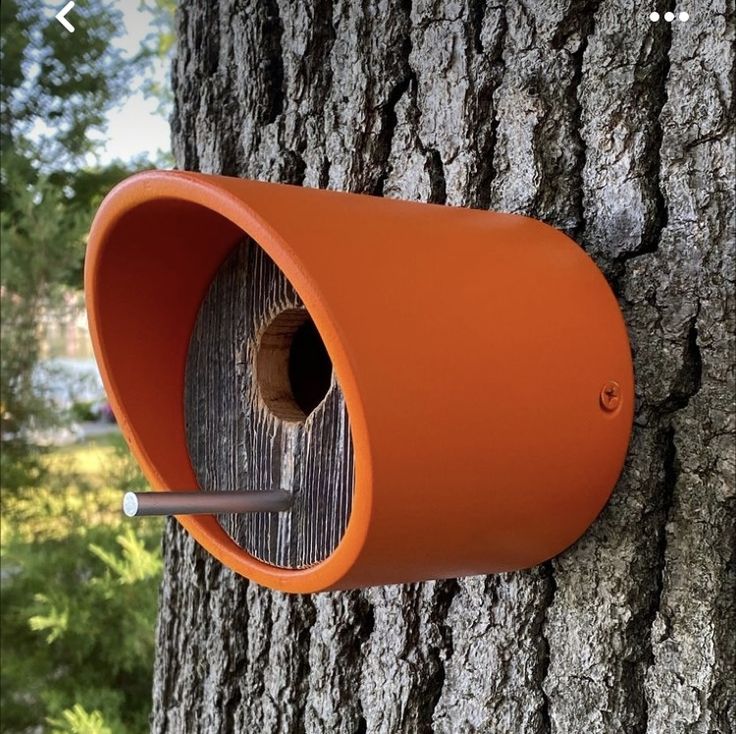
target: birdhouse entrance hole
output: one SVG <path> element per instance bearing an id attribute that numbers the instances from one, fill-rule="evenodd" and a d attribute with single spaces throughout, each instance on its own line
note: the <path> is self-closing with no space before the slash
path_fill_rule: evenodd
<path id="1" fill-rule="evenodd" d="M 256 358 L 255 373 L 260 395 L 267 407 L 277 418 L 289 422 L 303 422 L 324 399 L 331 385 L 332 365 L 326 349 L 317 329 L 306 310 L 293 308 L 280 312 L 267 326 L 260 337 Z"/>

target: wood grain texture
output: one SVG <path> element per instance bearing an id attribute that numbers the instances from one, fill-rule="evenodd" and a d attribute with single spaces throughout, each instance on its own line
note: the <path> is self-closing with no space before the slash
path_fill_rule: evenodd
<path id="1" fill-rule="evenodd" d="M 734 7 L 732 0 L 704 0 L 691 8 L 688 23 L 650 23 L 649 8 L 627 0 L 345 2 L 338 0 L 248 2 L 189 0 L 179 10 L 173 137 L 178 164 L 183 168 L 420 200 L 523 212 L 565 229 L 590 253 L 614 287 L 629 326 L 637 377 L 637 415 L 628 461 L 612 500 L 590 531 L 573 547 L 546 566 L 515 574 L 303 597 L 286 597 L 250 585 L 214 563 L 171 522 L 165 540 L 166 568 L 159 623 L 152 726 L 155 731 L 415 732 L 727 734 L 736 730 L 735 638 L 734 373 Z"/>
<path id="2" fill-rule="evenodd" d="M 199 486 L 208 491 L 284 490 L 293 494 L 293 505 L 288 512 L 220 515 L 219 523 L 236 543 L 262 561 L 288 568 L 302 568 L 323 560 L 334 550 L 343 535 L 350 513 L 354 480 L 352 439 L 343 395 L 333 375 L 325 398 L 303 422 L 281 420 L 264 404 L 256 377 L 256 356 L 261 335 L 274 318 L 288 310 L 301 308 L 303 304 L 285 277 L 260 247 L 246 237 L 220 267 L 200 308 L 189 348 L 185 381 L 185 413 L 188 448 Z"/>

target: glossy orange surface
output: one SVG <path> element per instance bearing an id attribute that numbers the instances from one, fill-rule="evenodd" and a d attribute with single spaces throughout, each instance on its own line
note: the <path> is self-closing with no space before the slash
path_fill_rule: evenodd
<path id="1" fill-rule="evenodd" d="M 524 217 L 181 172 L 147 172 L 124 181 L 103 202 L 92 226 L 85 277 L 91 333 L 108 394 L 124 433 L 149 480 L 157 490 L 197 488 L 186 446 L 183 395 L 186 354 L 198 308 L 218 267 L 244 232 L 261 245 L 296 288 L 324 340 L 346 399 L 355 447 L 356 481 L 352 514 L 343 540 L 328 559 L 308 569 L 290 570 L 267 565 L 237 547 L 211 516 L 179 517 L 180 521 L 208 551 L 240 574 L 278 590 L 305 592 L 504 571 L 535 565 L 561 552 L 583 534 L 605 504 L 622 469 L 631 430 L 634 395 L 630 348 L 618 305 L 599 269 L 575 243 L 554 228 Z M 603 409 L 600 395 L 610 381 L 620 386 L 614 410 Z"/>

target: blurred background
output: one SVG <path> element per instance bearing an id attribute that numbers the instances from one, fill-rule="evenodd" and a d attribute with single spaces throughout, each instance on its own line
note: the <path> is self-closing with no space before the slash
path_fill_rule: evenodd
<path id="1" fill-rule="evenodd" d="M 124 522 L 119 508 L 124 490 L 147 488 L 110 412 L 91 351 L 82 288 L 86 236 L 97 205 L 114 184 L 137 170 L 170 166 L 168 72 L 173 51 L 173 0 L 90 0 L 79 4 L 66 16 L 76 29 L 69 33 L 54 17 L 65 3 L 2 0 L 1 58 L 0 281 L 1 347 L 0 412 L 1 463 L 1 635 L 0 726 L 3 732 L 70 732 L 94 734 L 147 731 L 148 724 L 157 593 L 160 571 L 160 521 Z"/>

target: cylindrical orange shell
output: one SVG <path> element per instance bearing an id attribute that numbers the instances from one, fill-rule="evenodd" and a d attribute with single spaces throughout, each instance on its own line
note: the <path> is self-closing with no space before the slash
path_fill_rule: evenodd
<path id="1" fill-rule="evenodd" d="M 86 263 L 86 289 L 92 339 L 110 399 L 123 431 L 151 483 L 159 490 L 197 487 L 186 446 L 183 393 L 187 348 L 199 307 L 216 270 L 245 232 L 264 248 L 297 290 L 324 340 L 346 400 L 354 442 L 356 473 L 352 513 L 343 539 L 330 557 L 311 568 L 292 570 L 266 565 L 236 546 L 211 516 L 181 517 L 180 521 L 209 552 L 233 569 L 261 584 L 285 591 L 305 592 L 513 570 L 534 565 L 559 553 L 581 536 L 606 503 L 624 463 L 632 422 L 634 393 L 630 349 L 619 307 L 602 274 L 580 247 L 554 228 L 525 217 L 180 172 L 148 172 L 124 181 L 103 201 L 92 228 Z M 602 406 L 601 392 L 611 380 L 619 384 L 618 407 Z"/>

